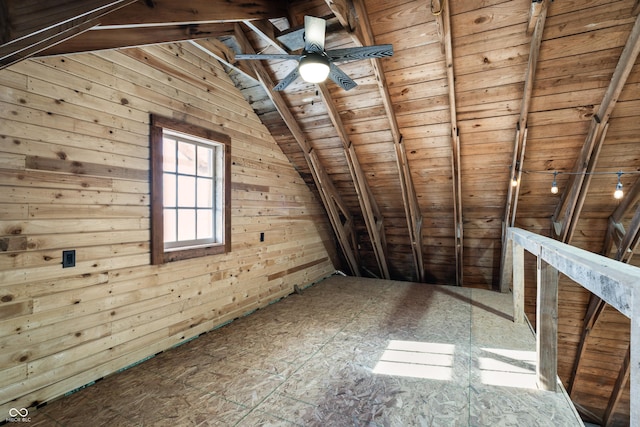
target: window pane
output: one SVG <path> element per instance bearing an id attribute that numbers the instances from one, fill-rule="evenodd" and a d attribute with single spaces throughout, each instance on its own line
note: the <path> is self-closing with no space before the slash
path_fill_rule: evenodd
<path id="1" fill-rule="evenodd" d="M 182 174 L 186 174 L 195 175 L 196 148 L 196 146 L 190 143 L 178 142 L 178 172 Z"/>
<path id="2" fill-rule="evenodd" d="M 196 195 L 195 178 L 188 176 L 178 176 L 178 206 L 183 207 L 196 207 Z"/>
<path id="3" fill-rule="evenodd" d="M 212 210 L 198 210 L 197 215 L 197 239 L 210 239 L 214 237 L 213 232 L 213 225 Z"/>
<path id="4" fill-rule="evenodd" d="M 164 209 L 163 213 L 164 229 L 164 242 L 175 242 L 177 237 L 176 232 L 176 211 L 173 209 Z"/>
<path id="5" fill-rule="evenodd" d="M 203 176 L 212 177 L 213 173 L 213 149 L 209 147 L 197 146 L 198 162 L 198 175 Z"/>
<path id="6" fill-rule="evenodd" d="M 195 209 L 178 209 L 178 241 L 193 240 L 196 238 L 196 216 Z"/>
<path id="7" fill-rule="evenodd" d="M 176 142 L 174 139 L 164 138 L 163 141 L 163 170 L 167 172 L 176 172 Z"/>
<path id="8" fill-rule="evenodd" d="M 213 207 L 213 182 L 211 179 L 199 178 L 197 180 L 197 207 L 206 207 L 210 208 Z"/>
<path id="9" fill-rule="evenodd" d="M 163 205 L 168 207 L 172 207 L 176 206 L 176 176 L 172 174 L 168 174 L 164 173 L 163 176 Z"/>

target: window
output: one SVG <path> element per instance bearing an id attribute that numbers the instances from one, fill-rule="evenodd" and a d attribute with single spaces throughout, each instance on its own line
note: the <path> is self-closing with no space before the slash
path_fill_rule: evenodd
<path id="1" fill-rule="evenodd" d="M 228 252 L 230 248 L 230 139 L 227 135 L 172 119 L 151 115 L 151 251 L 152 265 L 178 260 Z"/>

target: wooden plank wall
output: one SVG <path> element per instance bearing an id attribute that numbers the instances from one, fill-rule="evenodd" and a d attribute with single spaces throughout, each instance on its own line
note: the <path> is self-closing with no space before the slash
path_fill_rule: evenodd
<path id="1" fill-rule="evenodd" d="M 332 257 L 325 248 L 334 246 L 324 211 L 218 63 L 188 44 L 173 44 L 145 48 L 24 61 L 0 72 L 0 413 L 6 413 L 9 407 L 28 407 L 49 400 L 206 331 L 291 293 L 294 285 L 305 286 L 334 272 Z M 232 140 L 232 252 L 227 254 L 151 267 L 149 252 L 149 116 L 149 112 L 184 120 L 229 134 Z M 62 250 L 76 249 L 76 268 L 61 268 Z"/>

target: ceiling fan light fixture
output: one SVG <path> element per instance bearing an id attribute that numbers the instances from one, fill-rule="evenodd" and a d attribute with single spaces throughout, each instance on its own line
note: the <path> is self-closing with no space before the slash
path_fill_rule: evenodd
<path id="1" fill-rule="evenodd" d="M 319 83 L 324 81 L 328 77 L 330 70 L 329 61 L 325 54 L 313 52 L 307 52 L 301 57 L 299 64 L 299 72 L 304 81 L 311 83 Z"/>

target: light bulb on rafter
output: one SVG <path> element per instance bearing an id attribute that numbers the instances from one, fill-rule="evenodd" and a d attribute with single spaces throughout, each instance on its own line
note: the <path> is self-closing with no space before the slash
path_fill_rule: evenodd
<path id="1" fill-rule="evenodd" d="M 556 179 L 558 172 L 556 171 L 554 171 L 554 176 L 551 188 L 551 193 L 553 194 L 557 194 L 559 190 L 557 184 Z"/>
<path id="2" fill-rule="evenodd" d="M 624 172 L 620 171 L 618 172 L 617 173 L 618 179 L 615 190 L 614 194 L 614 198 L 617 199 L 622 199 L 624 195 L 623 188 L 623 186 L 621 182 L 621 176 Z"/>

